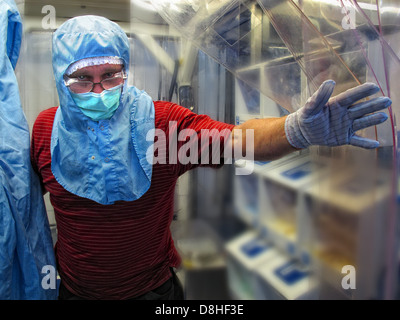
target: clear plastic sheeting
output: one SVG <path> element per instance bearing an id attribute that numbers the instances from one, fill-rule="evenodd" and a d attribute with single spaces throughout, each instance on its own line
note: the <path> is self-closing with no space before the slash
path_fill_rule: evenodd
<path id="1" fill-rule="evenodd" d="M 397 247 L 398 151 L 396 115 L 399 111 L 400 90 L 396 77 L 399 73 L 400 59 L 400 5 L 397 1 L 301 0 L 268 0 L 248 1 L 216 0 L 156 1 L 152 3 L 163 18 L 196 46 L 231 72 L 237 78 L 235 111 L 237 119 L 276 116 L 276 107 L 292 112 L 298 109 L 323 81 L 331 78 L 337 83 L 334 95 L 367 81 L 376 83 L 381 89 L 377 96 L 389 96 L 394 104 L 386 111 L 390 118 L 381 125 L 357 133 L 363 136 L 378 140 L 381 145 L 377 150 L 367 150 L 350 146 L 332 148 L 314 147 L 298 155 L 268 163 L 257 163 L 252 176 L 258 185 L 257 198 L 251 193 L 248 200 L 256 210 L 246 223 L 275 250 L 258 266 L 246 267 L 245 263 L 240 264 L 241 278 L 230 274 L 230 278 L 246 280 L 246 288 L 254 286 L 250 296 L 254 298 L 281 298 L 300 299 L 305 297 L 319 299 L 396 299 L 398 259 Z M 296 266 L 301 265 L 303 278 L 297 282 L 296 274 L 278 279 L 278 268 L 290 265 L 290 261 L 296 261 Z M 239 194 L 235 198 L 238 216 L 242 215 L 241 209 L 246 201 L 244 179 L 235 177 Z M 291 206 L 285 211 L 279 203 L 288 203 L 289 197 Z M 229 270 L 239 270 L 237 265 Z M 239 283 L 235 283 L 235 288 L 241 287 Z M 275 292 L 269 296 L 264 292 Z M 261 285 L 263 294 L 259 295 Z"/>
<path id="2" fill-rule="evenodd" d="M 294 62 L 293 57 L 275 31 L 264 18 L 263 12 L 258 4 L 253 1 L 215 1 L 152 1 L 160 15 L 202 50 L 251 86 L 263 92 L 266 96 L 271 97 L 287 110 L 293 110 L 293 97 L 299 97 L 301 92 L 298 79 L 300 75 L 298 65 L 289 66 L 288 62 Z M 263 41 L 263 35 L 267 35 L 268 43 Z M 261 89 L 260 84 L 265 84 Z"/>

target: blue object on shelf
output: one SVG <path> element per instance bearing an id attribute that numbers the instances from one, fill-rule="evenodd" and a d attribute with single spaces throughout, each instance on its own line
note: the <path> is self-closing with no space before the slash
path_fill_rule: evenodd
<path id="1" fill-rule="evenodd" d="M 297 180 L 306 176 L 311 173 L 311 165 L 310 167 L 311 162 L 309 161 L 299 166 L 288 170 L 281 173 L 284 176 L 292 180 Z"/>
<path id="2" fill-rule="evenodd" d="M 296 261 L 289 261 L 275 270 L 274 273 L 276 275 L 288 285 L 292 285 L 296 283 L 304 278 L 308 275 L 308 271 L 305 271 L 301 269 L 298 262 Z"/>
<path id="3" fill-rule="evenodd" d="M 245 255 L 246 254 L 248 257 L 253 258 L 257 256 L 263 252 L 269 249 L 269 246 L 265 243 L 262 241 L 258 239 L 255 239 L 248 242 L 241 246 L 241 249 Z"/>

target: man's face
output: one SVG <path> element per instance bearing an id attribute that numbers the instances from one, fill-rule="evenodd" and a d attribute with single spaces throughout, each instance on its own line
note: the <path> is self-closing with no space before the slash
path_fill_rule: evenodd
<path id="1" fill-rule="evenodd" d="M 75 78 L 81 81 L 92 81 L 94 84 L 93 88 L 91 92 L 96 93 L 100 93 L 104 90 L 100 83 L 104 79 L 112 77 L 116 73 L 122 71 L 124 65 L 118 64 L 120 65 L 110 64 L 101 64 L 103 65 L 90 66 L 82 68 L 69 75 L 69 78 Z"/>

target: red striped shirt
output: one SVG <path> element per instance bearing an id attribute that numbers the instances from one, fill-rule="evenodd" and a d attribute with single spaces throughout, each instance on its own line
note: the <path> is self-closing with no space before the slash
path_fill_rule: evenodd
<path id="1" fill-rule="evenodd" d="M 59 274 L 65 286 L 73 293 L 84 298 L 93 299 L 126 299 L 138 296 L 159 286 L 170 277 L 169 268 L 179 266 L 180 258 L 174 246 L 169 227 L 173 217 L 174 203 L 174 190 L 178 177 L 187 171 L 198 166 L 196 163 L 192 164 L 169 163 L 169 139 L 171 135 L 169 123 L 175 121 L 178 135 L 183 129 L 194 129 L 200 142 L 201 129 L 232 130 L 233 125 L 215 121 L 205 115 L 197 115 L 178 105 L 167 102 L 155 101 L 155 127 L 166 133 L 166 146 L 155 143 L 155 156 L 165 153 L 166 164 L 153 164 L 153 174 L 150 188 L 140 199 L 131 202 L 119 201 L 112 205 L 102 205 L 90 200 L 79 197 L 65 190 L 55 179 L 51 171 L 51 162 L 50 143 L 54 117 L 57 107 L 50 108 L 40 113 L 33 126 L 31 151 L 32 165 L 40 176 L 45 191 L 50 192 L 50 199 L 54 209 L 57 225 L 58 237 L 55 249 Z M 199 162 L 206 147 L 199 145 Z M 219 147 L 222 156 L 223 152 L 223 140 L 221 137 Z M 183 146 L 186 142 L 178 142 L 177 150 Z"/>

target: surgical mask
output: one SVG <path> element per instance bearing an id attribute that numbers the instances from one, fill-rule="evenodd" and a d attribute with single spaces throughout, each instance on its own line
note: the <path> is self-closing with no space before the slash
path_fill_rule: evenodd
<path id="1" fill-rule="evenodd" d="M 71 95 L 75 103 L 86 116 L 95 121 L 110 119 L 113 115 L 118 107 L 121 94 L 121 90 L 122 84 L 111 89 L 104 90 L 100 93 L 86 92 L 88 93 L 78 93 L 70 92 Z"/>

